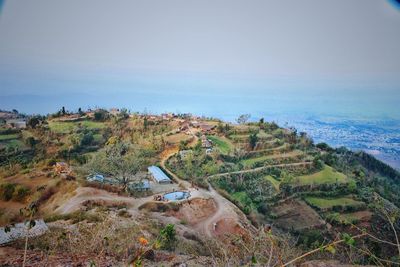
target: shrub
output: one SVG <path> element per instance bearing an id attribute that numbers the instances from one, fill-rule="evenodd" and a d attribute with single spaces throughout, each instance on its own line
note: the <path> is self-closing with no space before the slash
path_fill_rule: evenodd
<path id="1" fill-rule="evenodd" d="M 17 201 L 23 201 L 30 193 L 30 189 L 26 187 L 21 185 L 17 185 L 15 188 L 12 198 L 12 200 Z"/>
<path id="2" fill-rule="evenodd" d="M 7 201 L 11 200 L 13 196 L 15 190 L 16 184 L 8 183 L 4 184 L 3 183 L 0 187 L 0 196 L 2 200 Z"/>
<path id="3" fill-rule="evenodd" d="M 63 214 L 57 214 L 49 216 L 44 219 L 46 223 L 61 220 L 72 220 L 73 225 L 74 224 L 85 220 L 90 223 L 91 222 L 98 222 L 102 219 L 97 215 L 95 214 L 91 214 L 87 212 L 81 211 L 71 212 L 73 213 Z"/>
<path id="4" fill-rule="evenodd" d="M 168 250 L 172 250 L 175 249 L 176 245 L 176 234 L 175 225 L 173 224 L 167 224 L 162 230 L 161 228 L 159 240 L 161 248 Z"/>

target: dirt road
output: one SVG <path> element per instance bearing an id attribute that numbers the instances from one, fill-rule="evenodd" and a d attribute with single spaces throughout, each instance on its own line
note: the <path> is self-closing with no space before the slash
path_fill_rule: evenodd
<path id="1" fill-rule="evenodd" d="M 223 219 L 228 219 L 240 225 L 243 220 L 247 221 L 247 219 L 240 209 L 239 209 L 232 203 L 228 200 L 223 197 L 209 184 L 209 191 L 201 188 L 196 189 L 191 186 L 190 182 L 181 179 L 171 171 L 167 168 L 165 164 L 167 160 L 178 152 L 180 148 L 176 147 L 168 149 L 167 152 L 162 155 L 160 164 L 163 169 L 177 181 L 181 184 L 198 197 L 209 198 L 213 198 L 215 202 L 216 206 L 216 212 L 209 217 L 205 220 L 197 224 L 195 227 L 198 231 L 204 234 L 208 237 L 212 237 L 215 236 L 215 226 Z M 194 133 L 193 135 L 194 139 L 192 141 L 188 146 L 192 146 L 196 145 L 198 138 Z"/>

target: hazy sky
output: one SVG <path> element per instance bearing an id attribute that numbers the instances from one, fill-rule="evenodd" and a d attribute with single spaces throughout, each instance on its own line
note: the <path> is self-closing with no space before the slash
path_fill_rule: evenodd
<path id="1" fill-rule="evenodd" d="M 355 77 L 361 79 L 374 77 L 386 81 L 400 74 L 400 12 L 386 0 L 339 0 L 335 1 L 321 0 L 278 0 L 274 1 L 258 0 L 247 1 L 229 0 L 210 1 L 178 0 L 113 1 L 93 0 L 70 0 L 66 1 L 50 0 L 21 1 L 4 1 L 0 21 L 0 66 L 2 73 L 10 73 L 70 75 L 79 74 L 95 75 L 110 72 L 119 75 L 128 75 L 139 72 L 220 74 L 265 77 L 289 76 L 301 78 L 324 77 L 342 79 Z M 7 91 L 13 88 L 0 88 Z"/>

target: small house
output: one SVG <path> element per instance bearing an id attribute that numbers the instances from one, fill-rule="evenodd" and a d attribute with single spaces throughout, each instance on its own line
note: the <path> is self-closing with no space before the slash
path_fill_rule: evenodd
<path id="1" fill-rule="evenodd" d="M 128 186 L 129 189 L 133 191 L 149 191 L 150 189 L 150 184 L 149 180 L 145 179 L 144 179 L 138 183 L 130 183 Z"/>
<path id="2" fill-rule="evenodd" d="M 202 148 L 212 148 L 212 142 L 208 139 L 207 138 L 205 135 L 202 135 L 201 138 Z"/>
<path id="3" fill-rule="evenodd" d="M 27 126 L 26 121 L 21 119 L 10 119 L 12 120 L 8 120 L 7 119 L 6 124 L 13 128 L 20 129 L 25 129 Z"/>
<path id="4" fill-rule="evenodd" d="M 156 166 L 151 166 L 147 168 L 149 169 L 148 170 L 150 175 L 156 182 L 161 184 L 172 183 L 171 179 L 158 167 Z"/>

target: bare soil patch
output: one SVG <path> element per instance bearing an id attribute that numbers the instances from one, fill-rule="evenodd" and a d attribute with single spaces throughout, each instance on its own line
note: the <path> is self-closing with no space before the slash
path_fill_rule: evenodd
<path id="1" fill-rule="evenodd" d="M 280 204 L 272 209 L 277 217 L 275 224 L 280 226 L 281 228 L 289 230 L 291 229 L 298 230 L 304 230 L 312 228 L 319 228 L 324 226 L 325 222 L 321 218 L 317 212 L 310 207 L 304 202 L 300 200 L 290 200 Z"/>
<path id="2" fill-rule="evenodd" d="M 171 210 L 167 212 L 167 215 L 173 216 L 191 225 L 193 225 L 203 221 L 215 213 L 217 209 L 215 201 L 212 199 L 196 198 L 183 202 L 180 206 L 178 211 Z"/>

